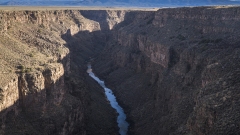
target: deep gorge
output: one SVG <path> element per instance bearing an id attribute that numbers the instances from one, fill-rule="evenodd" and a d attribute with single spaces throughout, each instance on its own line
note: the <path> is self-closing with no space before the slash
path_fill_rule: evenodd
<path id="1" fill-rule="evenodd" d="M 126 135 L 128 131 L 128 128 L 129 124 L 126 120 L 126 114 L 124 112 L 123 108 L 120 106 L 119 105 L 114 94 L 111 89 L 107 88 L 105 85 L 104 81 L 100 80 L 93 72 L 91 66 L 91 65 L 89 62 L 87 72 L 89 75 L 90 76 L 96 81 L 97 81 L 100 86 L 104 89 L 105 95 L 107 99 L 110 103 L 111 107 L 115 109 L 118 114 L 117 119 L 117 121 L 119 129 L 119 134 L 122 135 Z"/>
<path id="2" fill-rule="evenodd" d="M 240 7 L 195 7 L 186 8 L 160 9 L 156 11 L 127 11 L 103 10 L 99 11 L 89 10 L 10 11 L 0 11 L 0 60 L 1 64 L 0 97 L 1 101 L 0 124 L 0 134 L 15 134 L 19 135 L 34 134 L 49 134 L 108 135 L 106 134 L 117 135 L 119 130 L 116 122 L 117 114 L 106 99 L 102 88 L 86 73 L 88 61 L 91 61 L 94 71 L 116 95 L 117 101 L 124 110 L 129 124 L 128 135 L 142 135 L 151 134 L 155 135 L 180 134 L 206 135 L 211 134 L 223 135 L 240 133 L 238 120 L 240 116 L 239 112 L 240 64 L 240 49 L 239 38 L 240 18 Z"/>

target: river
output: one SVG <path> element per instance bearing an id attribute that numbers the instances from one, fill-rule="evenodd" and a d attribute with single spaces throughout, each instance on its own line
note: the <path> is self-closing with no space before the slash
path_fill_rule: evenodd
<path id="1" fill-rule="evenodd" d="M 126 121 L 126 115 L 123 110 L 121 106 L 119 106 L 118 101 L 117 103 L 116 98 L 113 93 L 111 89 L 107 88 L 104 83 L 105 82 L 101 80 L 96 76 L 95 75 L 92 71 L 91 65 L 89 64 L 88 63 L 88 68 L 87 72 L 89 75 L 90 76 L 96 81 L 104 88 L 106 97 L 110 103 L 112 108 L 113 108 L 117 111 L 118 115 L 117 120 L 118 126 L 120 130 L 119 131 L 120 135 L 127 135 L 128 128 L 129 124 Z"/>

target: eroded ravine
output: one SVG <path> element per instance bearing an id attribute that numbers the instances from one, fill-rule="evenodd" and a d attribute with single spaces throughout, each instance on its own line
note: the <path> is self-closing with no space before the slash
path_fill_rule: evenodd
<path id="1" fill-rule="evenodd" d="M 118 114 L 117 121 L 119 129 L 119 131 L 120 135 L 126 135 L 127 133 L 129 124 L 127 123 L 126 118 L 126 114 L 124 112 L 122 107 L 120 106 L 119 105 L 117 101 L 116 102 L 116 98 L 111 89 L 107 88 L 104 83 L 105 82 L 101 80 L 96 76 L 95 75 L 92 71 L 91 65 L 89 64 L 88 63 L 88 68 L 87 72 L 89 75 L 90 76 L 96 81 L 97 81 L 100 86 L 101 84 L 101 87 L 105 90 L 105 94 L 107 98 L 110 103 L 112 108 L 114 108 L 117 112 Z"/>

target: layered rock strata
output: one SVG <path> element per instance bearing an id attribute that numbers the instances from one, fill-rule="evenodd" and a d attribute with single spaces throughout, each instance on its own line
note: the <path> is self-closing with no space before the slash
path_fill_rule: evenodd
<path id="1" fill-rule="evenodd" d="M 68 10 L 59 10 L 57 11 L 51 10 L 49 11 L 0 11 L 0 32 L 1 38 L 0 43 L 1 51 L 0 55 L 1 67 L 0 79 L 1 99 L 0 111 L 1 119 L 1 134 L 117 134 L 116 114 L 105 99 L 101 91 L 95 92 L 92 90 L 100 89 L 95 82 L 89 81 L 85 77 L 85 69 L 84 64 L 87 59 L 103 47 L 100 46 L 93 49 L 93 45 L 84 44 L 78 41 L 83 40 L 87 41 L 105 36 L 99 32 L 100 28 L 99 22 L 88 19 L 81 15 L 80 11 Z M 74 46 L 81 49 L 80 54 L 75 55 Z M 101 113 L 95 113 L 96 106 L 100 106 Z M 107 117 L 100 118 L 101 115 L 105 115 Z M 85 37 L 77 37 L 82 34 Z M 101 101 L 95 104 L 95 100 Z M 90 34 L 95 32 L 101 35 L 96 34 Z M 103 120 L 106 124 L 101 124 Z M 96 114 L 98 118 L 94 118 Z"/>
<path id="2" fill-rule="evenodd" d="M 238 98 L 239 80 L 239 30 L 239 7 L 197 7 L 195 8 L 187 8 L 161 9 L 156 12 L 136 12 L 126 13 L 124 21 L 117 26 L 112 37 L 105 48 L 101 56 L 97 58 L 93 66 L 97 75 L 106 80 L 108 87 L 112 88 L 122 106 L 126 109 L 130 123 L 130 134 L 197 134 L 201 135 L 206 134 L 239 134 L 239 127 L 237 119 L 239 118 L 238 107 L 235 105 L 239 102 Z"/>
<path id="3" fill-rule="evenodd" d="M 115 94 L 119 103 L 126 111 L 128 120 L 130 124 L 129 134 L 200 134 L 239 134 L 239 125 L 238 120 L 239 116 L 239 75 L 240 71 L 239 40 L 239 7 L 195 7 L 187 8 L 161 9 L 157 11 L 76 11 L 72 10 L 46 11 L 0 11 L 0 69 L 1 129 L 1 134 L 111 134 L 117 134 L 116 114 L 106 100 L 100 86 L 88 77 L 86 70 L 86 65 L 89 60 L 93 61 L 94 72 L 103 79 Z"/>

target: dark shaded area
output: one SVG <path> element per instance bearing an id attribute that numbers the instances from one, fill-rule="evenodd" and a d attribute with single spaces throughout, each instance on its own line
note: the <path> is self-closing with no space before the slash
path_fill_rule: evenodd
<path id="1" fill-rule="evenodd" d="M 81 15 L 82 15 L 86 18 L 90 19 L 91 20 L 95 20 L 93 21 L 99 22 L 101 30 L 101 32 L 107 32 L 111 29 L 109 29 L 109 25 L 107 21 L 108 17 L 107 11 L 105 10 L 98 10 L 97 12 L 93 10 L 82 10 L 80 11 Z"/>
<path id="2" fill-rule="evenodd" d="M 86 93 L 86 96 L 81 95 L 82 98 L 87 100 L 86 108 L 85 112 L 85 116 L 86 122 L 85 120 L 86 133 L 89 135 L 97 135 L 95 134 L 104 135 L 109 134 L 113 135 L 117 135 L 119 130 L 117 124 L 117 115 L 114 109 L 110 105 L 106 99 L 104 94 L 104 90 L 100 87 L 98 83 L 93 80 L 86 72 L 87 68 L 87 63 L 93 58 L 98 56 L 101 52 L 105 45 L 107 37 L 106 31 L 95 31 L 91 32 L 87 31 L 81 31 L 76 34 L 72 36 L 68 33 L 67 33 L 61 37 L 67 42 L 66 46 L 70 49 L 71 69 L 72 72 L 71 77 L 75 77 L 77 82 L 81 80 L 84 84 L 88 86 Z M 72 93 L 75 95 L 78 93 L 74 92 Z M 94 21 L 99 21 L 98 19 Z"/>
<path id="3" fill-rule="evenodd" d="M 96 74 L 105 80 L 107 87 L 111 88 L 116 95 L 119 103 L 125 110 L 130 124 L 129 134 L 145 135 L 146 134 L 223 134 L 239 134 L 239 125 L 237 120 L 240 116 L 238 112 L 239 108 L 235 106 L 239 103 L 239 88 L 240 83 L 239 78 L 239 57 L 239 27 L 238 20 L 234 21 L 232 20 L 238 16 L 239 7 L 235 7 L 224 9 L 218 9 L 200 7 L 196 8 L 163 9 L 153 13 L 147 12 L 135 13 L 133 12 L 127 13 L 125 17 L 135 18 L 131 20 L 126 19 L 115 27 L 112 40 L 108 41 L 106 46 L 101 55 L 96 58 L 93 64 L 93 68 Z M 222 19 L 225 17 L 229 19 Z"/>
<path id="4" fill-rule="evenodd" d="M 66 133 L 73 132 L 68 129 L 70 127 L 79 130 L 78 133 L 84 133 L 85 127 L 82 122 L 84 121 L 83 117 L 84 107 L 76 95 L 66 94 L 68 87 L 63 84 L 68 82 L 64 80 L 64 76 L 60 77 L 55 83 L 45 84 L 45 89 L 43 89 L 39 92 L 36 91 L 34 85 L 33 78 L 36 74 L 28 73 L 26 74 L 20 74 L 17 81 L 18 81 L 19 96 L 19 100 L 15 102 L 15 104 L 0 112 L 1 119 L 1 125 L 5 125 L 1 129 L 1 134 L 17 135 L 36 134 L 34 135 L 51 134 L 58 134 L 64 130 L 66 130 Z M 58 104 L 54 103 L 59 100 L 56 94 L 61 94 L 59 89 L 64 89 L 65 95 L 58 95 L 63 97 L 62 101 Z M 44 74 L 45 78 L 51 77 L 48 70 Z M 28 87 L 29 91 L 28 93 L 25 93 L 26 87 Z M 73 123 L 72 127 L 67 123 Z"/>

